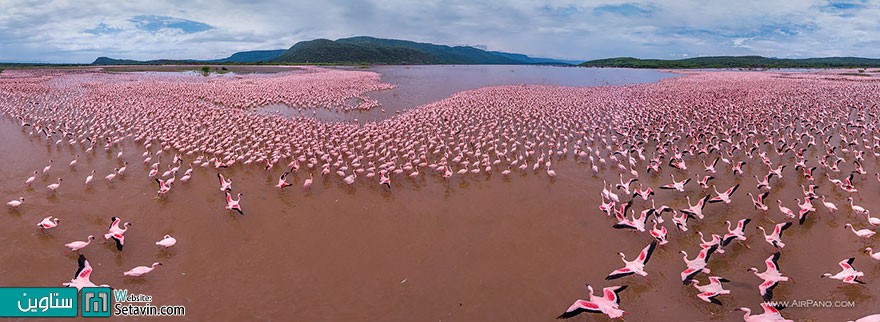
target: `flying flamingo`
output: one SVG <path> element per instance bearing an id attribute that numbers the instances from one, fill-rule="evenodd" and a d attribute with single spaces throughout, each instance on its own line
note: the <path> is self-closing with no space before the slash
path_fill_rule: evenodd
<path id="1" fill-rule="evenodd" d="M 677 211 L 673 210 L 673 215 L 672 220 L 673 222 L 676 226 L 680 230 L 684 232 L 688 231 L 687 221 L 691 218 L 695 218 L 692 215 L 684 212 L 682 212 L 680 216 L 678 215 Z"/>
<path id="2" fill-rule="evenodd" d="M 708 200 L 709 203 L 723 202 L 726 204 L 730 204 L 732 200 L 731 199 L 731 195 L 736 191 L 740 184 L 737 184 L 722 193 L 718 192 L 717 187 L 713 186 L 713 190 L 714 189 L 717 196 Z"/>
<path id="3" fill-rule="evenodd" d="M 282 174 L 278 180 L 278 183 L 274 186 L 277 188 L 282 189 L 284 188 L 293 185 L 286 181 L 286 176 L 291 172 L 288 172 L 290 171 L 282 173 Z"/>
<path id="4" fill-rule="evenodd" d="M 688 284 L 690 280 L 694 278 L 698 273 L 702 272 L 708 274 L 712 271 L 706 267 L 711 254 L 719 247 L 716 245 L 709 248 L 702 248 L 697 256 L 693 260 L 689 260 L 687 252 L 681 249 L 680 253 L 683 255 L 683 259 L 687 267 L 681 273 L 681 279 L 684 285 Z"/>
<path id="5" fill-rule="evenodd" d="M 702 198 L 698 200 L 698 201 L 695 205 L 691 205 L 691 202 L 689 196 L 686 196 L 689 208 L 685 209 L 681 209 L 680 211 L 685 214 L 690 215 L 697 218 L 701 219 L 705 218 L 702 212 L 706 204 L 710 197 L 710 195 L 707 195 Z"/>
<path id="6" fill-rule="evenodd" d="M 224 176 L 220 173 L 217 173 L 217 176 L 220 182 L 220 191 L 223 192 L 231 191 L 232 179 L 230 179 L 226 180 Z"/>
<path id="7" fill-rule="evenodd" d="M 835 274 L 825 273 L 820 277 L 827 278 L 836 279 L 841 281 L 847 284 L 866 284 L 857 278 L 864 276 L 864 273 L 855 269 L 852 265 L 855 258 L 849 258 L 841 261 L 837 264 L 841 267 L 842 271 Z"/>
<path id="8" fill-rule="evenodd" d="M 631 261 L 626 261 L 626 256 L 623 252 L 618 253 L 625 265 L 625 266 L 610 273 L 606 278 L 606 280 L 611 280 L 635 274 L 643 276 L 647 276 L 647 272 L 644 271 L 644 267 L 650 259 L 650 257 L 657 245 L 656 240 L 643 249 L 635 259 Z"/>
<path id="9" fill-rule="evenodd" d="M 667 230 L 665 226 L 661 225 L 659 229 L 657 228 L 658 222 L 657 220 L 654 220 L 652 229 L 650 232 L 651 236 L 655 238 L 659 243 L 659 245 L 664 245 L 668 243 L 667 237 Z"/>
<path id="10" fill-rule="evenodd" d="M 225 192 L 226 196 L 226 200 L 227 204 L 225 209 L 229 210 L 233 210 L 237 212 L 241 215 L 243 215 L 243 212 L 240 205 L 240 202 L 242 194 L 238 192 L 237 198 L 239 199 L 232 199 L 232 195 L 227 191 Z"/>
<path id="11" fill-rule="evenodd" d="M 110 287 L 106 284 L 98 285 L 95 284 L 90 281 L 90 276 L 93 271 L 91 266 L 83 254 L 80 254 L 78 258 L 78 268 L 74 276 L 74 278 L 67 283 L 63 283 L 62 285 L 68 287 L 74 287 L 80 290 L 85 287 Z"/>
<path id="12" fill-rule="evenodd" d="M 599 313 L 607 315 L 610 318 L 619 318 L 628 313 L 619 308 L 620 300 L 619 293 L 627 288 L 627 285 L 619 286 L 604 287 L 602 296 L 598 297 L 593 294 L 593 289 L 590 285 L 586 285 L 589 291 L 589 300 L 578 299 L 563 313 L 556 318 L 561 319 L 565 319 L 573 317 L 585 312 L 592 313 Z"/>
<path id="13" fill-rule="evenodd" d="M 171 187 L 171 183 L 164 180 L 158 178 L 154 178 L 155 182 L 159 184 L 159 188 L 157 192 L 157 196 L 161 196 L 166 194 L 170 191 Z"/>
<path id="14" fill-rule="evenodd" d="M 724 289 L 722 283 L 731 281 L 724 278 L 716 276 L 709 276 L 709 284 L 703 285 L 699 285 L 699 281 L 695 279 L 692 280 L 693 286 L 701 292 L 696 296 L 705 302 L 714 303 L 712 304 L 722 305 L 722 303 L 716 298 L 721 295 L 730 294 L 730 290 Z"/>
<path id="15" fill-rule="evenodd" d="M 709 181 L 716 178 L 714 176 L 708 175 L 709 176 L 705 176 L 698 180 L 698 182 L 701 188 L 706 189 L 710 188 L 709 187 Z"/>
<path id="16" fill-rule="evenodd" d="M 383 171 L 383 172 L 380 173 L 380 177 L 379 184 L 382 185 L 386 186 L 389 190 L 391 187 L 391 180 L 388 174 L 388 173 Z"/>
<path id="17" fill-rule="evenodd" d="M 799 209 L 798 214 L 799 224 L 801 225 L 805 222 L 806 216 L 809 212 L 817 211 L 812 204 L 809 197 L 804 197 L 804 203 L 799 203 L 801 202 L 797 199 L 794 200 L 798 203 Z"/>
<path id="18" fill-rule="evenodd" d="M 782 275 L 779 271 L 778 259 L 780 258 L 780 253 L 776 252 L 765 260 L 766 270 L 763 272 L 759 273 L 758 269 L 753 267 L 748 269 L 764 281 L 759 286 L 759 291 L 765 301 L 771 301 L 773 296 L 773 289 L 782 281 L 788 281 L 789 277 Z"/>
<path id="19" fill-rule="evenodd" d="M 715 251 L 721 254 L 725 252 L 721 247 L 722 237 L 716 234 L 711 234 L 711 238 L 709 242 L 704 240 L 704 235 L 701 230 L 697 232 L 700 238 L 701 243 L 699 245 L 701 248 L 706 249 L 713 247 L 717 248 Z"/>
<path id="20" fill-rule="evenodd" d="M 731 221 L 724 221 L 727 225 L 728 233 L 722 237 L 721 246 L 725 247 L 731 243 L 734 240 L 746 241 L 747 239 L 744 232 L 746 226 L 750 223 L 751 219 L 747 218 L 738 221 L 735 228 L 731 229 Z"/>
<path id="21" fill-rule="evenodd" d="M 660 186 L 660 189 L 673 189 L 680 192 L 684 192 L 685 185 L 692 179 L 688 178 L 687 178 L 681 181 L 675 181 L 673 173 L 669 175 L 671 176 L 673 182 L 670 184 L 668 184 Z"/>
<path id="22" fill-rule="evenodd" d="M 116 244 L 116 248 L 120 251 L 122 251 L 124 244 L 124 235 L 127 231 L 131 223 L 127 222 L 124 223 L 122 228 L 119 226 L 121 219 L 115 216 L 111 218 L 111 223 L 108 229 L 108 233 L 104 235 L 105 240 L 113 239 Z"/>
<path id="23" fill-rule="evenodd" d="M 785 244 L 781 240 L 781 236 L 784 231 L 789 228 L 793 224 L 790 222 L 784 222 L 786 223 L 781 223 L 774 226 L 774 229 L 770 235 L 768 235 L 763 227 L 759 226 L 756 228 L 761 230 L 765 237 L 765 241 L 776 248 L 784 248 Z"/>
<path id="24" fill-rule="evenodd" d="M 739 310 L 745 312 L 743 319 L 746 322 L 794 322 L 794 320 L 785 319 L 780 313 L 779 309 L 766 302 L 760 304 L 763 309 L 763 313 L 759 315 L 751 315 L 751 309 L 744 307 L 739 308 Z"/>

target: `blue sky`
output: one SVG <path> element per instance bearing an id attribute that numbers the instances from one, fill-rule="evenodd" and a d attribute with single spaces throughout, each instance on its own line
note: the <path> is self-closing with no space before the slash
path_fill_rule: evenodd
<path id="1" fill-rule="evenodd" d="M 535 56 L 584 60 L 622 56 L 669 59 L 713 55 L 759 55 L 775 57 L 794 57 L 851 56 L 880 57 L 880 0 L 845 0 L 719 1 L 715 0 L 637 1 L 502 0 L 482 1 L 471 0 L 417 1 L 383 0 L 323 1 L 237 0 L 190 1 L 4 0 L 0 2 L 0 62 L 40 62 L 89 63 L 99 56 L 133 59 L 212 59 L 225 57 L 237 51 L 287 48 L 298 41 L 319 38 L 333 39 L 361 35 L 457 45 L 471 45 Z"/>

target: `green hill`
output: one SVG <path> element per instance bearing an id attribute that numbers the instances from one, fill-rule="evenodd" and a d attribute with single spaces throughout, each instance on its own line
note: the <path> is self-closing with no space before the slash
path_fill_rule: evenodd
<path id="1" fill-rule="evenodd" d="M 272 61 L 282 63 L 331 63 L 354 64 L 362 63 L 377 64 L 533 64 L 537 63 L 546 64 L 567 64 L 567 62 L 551 59 L 533 58 L 523 55 L 487 51 L 468 46 L 449 46 L 415 42 L 411 41 L 368 37 L 354 37 L 335 40 L 320 39 L 299 42 L 293 46 L 286 52 Z"/>
<path id="2" fill-rule="evenodd" d="M 210 61 L 208 62 L 218 62 L 223 63 L 227 62 L 234 63 L 253 63 L 268 62 L 286 52 L 283 48 L 278 50 L 263 50 L 251 51 L 237 52 L 229 57 L 221 59 Z"/>
<path id="3" fill-rule="evenodd" d="M 433 58 L 427 53 L 405 47 L 391 46 L 384 46 L 330 41 L 326 39 L 317 39 L 315 40 L 298 42 L 281 55 L 275 58 L 272 62 L 293 63 L 369 63 L 392 64 L 430 64 Z"/>
<path id="4" fill-rule="evenodd" d="M 647 68 L 678 69 L 715 68 L 847 68 L 870 67 L 880 67 L 880 59 L 876 59 L 853 57 L 836 57 L 793 59 L 771 58 L 759 56 L 714 56 L 710 57 L 700 57 L 676 60 L 640 59 L 629 57 L 621 57 L 587 61 L 578 66 L 591 67 Z"/>
<path id="5" fill-rule="evenodd" d="M 283 49 L 278 50 L 265 50 L 253 51 L 237 52 L 226 58 L 211 60 L 175 60 L 165 59 L 144 61 L 124 59 L 115 59 L 107 57 L 99 57 L 91 64 L 96 65 L 156 65 L 179 64 L 223 63 L 261 63 L 268 62 L 287 51 Z"/>

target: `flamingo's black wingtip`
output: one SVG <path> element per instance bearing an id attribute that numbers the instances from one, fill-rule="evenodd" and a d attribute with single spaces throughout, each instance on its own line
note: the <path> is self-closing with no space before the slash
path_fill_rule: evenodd
<path id="1" fill-rule="evenodd" d="M 120 251 L 122 251 L 124 245 L 123 245 L 121 240 L 116 238 L 117 237 L 112 237 L 116 243 L 116 248 Z"/>

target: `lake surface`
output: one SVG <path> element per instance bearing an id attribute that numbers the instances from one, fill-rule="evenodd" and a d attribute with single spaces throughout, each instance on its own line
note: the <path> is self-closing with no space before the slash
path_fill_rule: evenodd
<path id="1" fill-rule="evenodd" d="M 157 199 L 157 186 L 144 160 L 144 144 L 126 138 L 107 152 L 99 145 L 89 153 L 82 144 L 57 143 L 5 116 L 0 116 L 0 195 L 4 203 L 21 196 L 27 201 L 19 210 L 0 210 L 0 286 L 59 286 L 76 272 L 76 256 L 61 245 L 95 235 L 95 242 L 83 250 L 93 267 L 92 282 L 153 296 L 155 305 L 186 305 L 188 321 L 552 321 L 577 298 L 586 296 L 583 282 L 597 286 L 630 285 L 622 296 L 627 321 L 741 321 L 742 313 L 734 309 L 745 306 L 759 311 L 758 278 L 746 270 L 750 267 L 764 268 L 764 261 L 773 251 L 756 227 L 772 227 L 784 217 L 774 207 L 777 199 L 794 209 L 806 183 L 791 160 L 774 157 L 771 146 L 760 149 L 787 165 L 784 179 L 775 180 L 769 215 L 755 210 L 746 193 L 757 192 L 753 176 L 765 176 L 768 167 L 737 152 L 737 159 L 748 160 L 740 177 L 731 174 L 730 166 L 720 162 L 714 184 L 722 189 L 741 184 L 732 203 L 707 205 L 705 220 L 691 220 L 689 233 L 676 230 L 665 214 L 670 244 L 656 249 L 647 268 L 651 275 L 604 282 L 605 275 L 623 264 L 616 252 L 624 252 L 630 260 L 653 239 L 646 234 L 612 229 L 613 220 L 598 210 L 603 182 L 618 183 L 621 174 L 615 166 L 604 167 L 594 176 L 587 162 L 570 151 L 553 159 L 556 177 L 550 179 L 543 168 L 502 175 L 503 164 L 490 172 L 445 179 L 427 168 L 419 177 L 397 176 L 390 190 L 367 178 L 348 186 L 333 172 L 327 175 L 303 166 L 286 179 L 295 185 L 282 190 L 272 187 L 286 169 L 283 161 L 268 172 L 259 164 L 241 165 L 220 170 L 195 166 L 191 182 L 176 184 L 169 195 Z M 855 302 L 852 308 L 788 308 L 783 314 L 797 321 L 841 321 L 876 313 L 880 303 L 880 265 L 860 252 L 866 246 L 877 245 L 876 239 L 862 242 L 842 227 L 845 222 L 857 222 L 857 228 L 867 227 L 864 218 L 853 215 L 845 204 L 848 195 L 832 188 L 818 170 L 816 183 L 842 209 L 832 216 L 815 200 L 816 214 L 785 233 L 781 270 L 795 280 L 775 289 L 777 299 Z M 602 85 L 613 80 L 628 84 L 674 76 L 654 71 L 517 66 L 375 67 L 386 82 L 399 82 L 396 90 L 370 94 L 399 94 L 385 102 L 386 115 L 477 86 L 553 81 L 568 86 Z M 693 259 L 701 241 L 696 231 L 724 234 L 727 219 L 752 218 L 746 233 L 749 241 L 728 245 L 726 254 L 712 254 L 711 273 L 727 278 L 733 295 L 722 297 L 723 307 L 699 301 L 695 287 L 683 286 L 678 277 L 684 266 L 679 250 L 686 250 Z M 687 172 L 664 167 L 660 173 L 643 173 L 638 184 L 654 188 L 670 183 L 670 173 L 680 179 L 707 175 L 701 164 L 713 161 L 715 154 L 689 158 Z M 824 272 L 837 272 L 836 262 L 852 255 L 857 268 L 864 271 L 867 285 L 837 288 L 839 282 L 818 278 Z M 880 171 L 878 158 L 867 152 L 864 167 L 869 176 L 858 183 L 863 195 L 855 203 L 877 211 L 880 201 L 875 197 L 880 185 L 871 175 Z M 678 209 L 688 208 L 687 199 L 712 193 L 691 182 L 684 193 L 656 189 L 655 203 Z M 241 192 L 245 217 L 226 211 L 216 175 L 221 171 Z M 112 215 L 132 223 L 123 253 L 101 238 Z M 159 261 L 165 265 L 143 278 L 122 277 L 122 271 Z M 58 228 L 43 233 L 34 225 L 49 214 L 63 219 Z M 152 244 L 166 234 L 174 235 L 179 244 L 167 252 Z M 48 174 L 39 174 L 31 188 L 23 181 L 50 162 L 54 163 Z M 127 173 L 110 182 L 102 178 L 127 161 Z M 161 170 L 166 170 L 176 150 L 161 151 Z M 805 153 L 813 161 L 827 151 L 816 145 Z M 56 193 L 48 193 L 46 187 L 60 177 L 65 181 Z M 602 316 L 578 317 L 570 321 L 608 321 Z M 633 209 L 642 210 L 651 203 L 637 198 Z M 95 169 L 95 182 L 86 186 L 83 179 Z M 315 183 L 307 190 L 301 184 L 313 174 Z M 850 163 L 839 173 L 831 173 L 836 179 L 851 171 Z M 196 156 L 184 156 L 182 172 Z M 127 318 L 131 321 L 159 321 L 153 318 Z M 612 155 L 597 141 L 605 159 Z M 645 169 L 646 161 L 638 161 L 637 170 Z M 55 102 L 69 97 L 47 97 Z M 76 157 L 76 167 L 67 166 Z"/>
<path id="2" fill-rule="evenodd" d="M 488 86 L 528 84 L 529 85 L 552 85 L 578 87 L 637 84 L 654 82 L 677 75 L 672 73 L 646 69 L 592 68 L 521 65 L 425 65 L 423 66 L 380 66 L 362 69 L 379 73 L 383 82 L 395 85 L 394 89 L 368 93 L 368 97 L 379 102 L 382 107 L 366 111 L 352 111 L 346 112 L 323 109 L 314 109 L 302 110 L 278 104 L 263 107 L 257 110 L 263 113 L 277 113 L 284 116 L 311 116 L 324 121 L 368 122 L 381 120 L 393 116 L 396 112 L 437 101 L 459 92 Z"/>

